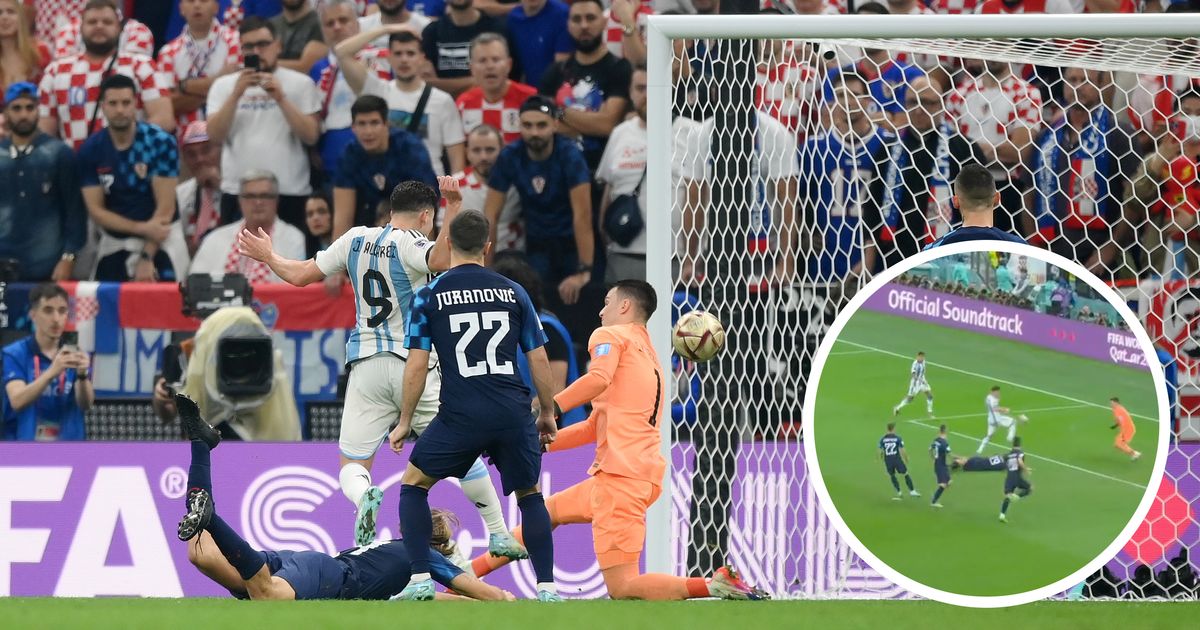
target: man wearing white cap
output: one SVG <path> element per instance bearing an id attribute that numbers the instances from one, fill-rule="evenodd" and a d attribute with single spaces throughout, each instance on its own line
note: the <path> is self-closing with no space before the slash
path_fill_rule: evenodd
<path id="1" fill-rule="evenodd" d="M 210 142 L 205 121 L 194 121 L 187 126 L 180 142 L 181 159 L 193 177 L 176 186 L 176 199 L 190 255 L 194 256 L 203 238 L 220 224 L 221 180 L 219 147 Z"/>

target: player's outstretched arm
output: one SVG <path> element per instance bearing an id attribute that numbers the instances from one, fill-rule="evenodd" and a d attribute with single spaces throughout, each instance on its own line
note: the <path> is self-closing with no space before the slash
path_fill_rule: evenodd
<path id="1" fill-rule="evenodd" d="M 442 196 L 446 201 L 446 207 L 443 222 L 443 228 L 439 234 L 434 246 L 430 249 L 427 264 L 431 273 L 440 273 L 450 268 L 450 255 L 449 226 L 461 209 L 463 200 L 458 179 L 452 176 L 438 176 L 439 189 Z"/>
<path id="2" fill-rule="evenodd" d="M 452 580 L 450 586 L 458 593 L 471 599 L 486 601 L 514 601 L 515 597 L 509 592 L 494 586 L 487 584 L 475 577 L 463 572 Z M 443 599 L 462 599 L 464 598 L 451 596 Z M 438 595 L 450 595 L 448 594 L 438 593 Z"/>
<path id="3" fill-rule="evenodd" d="M 563 451 L 579 447 L 596 441 L 596 424 L 594 413 L 587 420 L 576 423 L 559 431 L 556 440 L 546 448 L 546 452 L 552 452 Z"/>
<path id="4" fill-rule="evenodd" d="M 274 251 L 271 236 L 260 227 L 256 234 L 244 228 L 238 235 L 238 245 L 240 253 L 258 261 L 266 263 L 276 275 L 293 286 L 301 287 L 325 279 L 325 273 L 319 268 L 314 259 L 302 260 L 292 260 L 281 257 Z"/>
<path id="5" fill-rule="evenodd" d="M 414 412 L 417 405 L 423 393 L 428 372 L 429 351 L 411 347 L 406 363 L 403 378 L 403 390 L 399 422 L 389 435 L 389 444 L 394 452 L 399 453 L 403 450 L 403 444 L 409 433 Z"/>
<path id="6" fill-rule="evenodd" d="M 621 357 L 622 347 L 618 340 L 612 333 L 602 328 L 594 332 L 589 342 L 591 357 L 588 372 L 569 385 L 553 398 L 562 411 L 566 412 L 593 400 L 606 391 L 612 382 Z"/>

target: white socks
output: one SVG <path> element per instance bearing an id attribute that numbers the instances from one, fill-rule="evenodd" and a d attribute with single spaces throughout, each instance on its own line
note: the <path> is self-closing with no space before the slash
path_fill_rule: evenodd
<path id="1" fill-rule="evenodd" d="M 480 515 L 485 522 L 489 533 L 494 534 L 508 533 L 508 529 L 504 521 L 501 504 L 499 497 L 486 468 L 481 459 L 477 459 L 468 472 L 460 481 L 461 488 L 465 495 L 476 507 Z"/>
<path id="2" fill-rule="evenodd" d="M 339 476 L 339 483 L 344 494 L 356 508 L 367 490 L 371 485 L 371 474 L 363 465 L 352 461 L 341 468 Z"/>

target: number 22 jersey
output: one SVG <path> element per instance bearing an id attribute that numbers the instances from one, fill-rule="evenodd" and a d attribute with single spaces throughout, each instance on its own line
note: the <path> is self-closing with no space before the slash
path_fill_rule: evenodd
<path id="1" fill-rule="evenodd" d="M 516 353 L 531 351 L 544 345 L 547 339 L 537 313 L 524 289 L 501 275 L 474 264 L 453 267 L 418 291 L 413 300 L 405 343 L 406 348 L 436 350 L 441 358 L 442 389 L 438 416 L 443 422 L 461 429 L 500 429 L 532 423 L 530 390 L 516 369 Z"/>
<path id="2" fill-rule="evenodd" d="M 398 229 L 389 225 L 382 227 L 353 227 L 317 255 L 314 261 L 326 276 L 348 272 L 355 299 L 355 325 L 347 339 L 346 360 L 347 364 L 387 351 L 407 359 L 407 351 L 403 345 L 407 312 L 414 292 L 427 284 L 431 275 L 427 259 L 435 244 L 419 231 Z"/>

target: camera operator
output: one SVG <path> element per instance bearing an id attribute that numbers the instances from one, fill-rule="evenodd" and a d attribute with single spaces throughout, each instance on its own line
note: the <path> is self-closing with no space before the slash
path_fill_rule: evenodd
<path id="1" fill-rule="evenodd" d="M 30 318 L 34 326 L 34 334 L 3 347 L 3 379 L 5 392 L 3 426 L 3 440 L 27 441 L 85 440 L 84 412 L 92 407 L 95 396 L 89 373 L 90 356 L 78 349 L 77 333 L 65 331 L 68 312 L 68 293 L 56 283 L 44 283 L 35 287 L 29 294 Z"/>
<path id="2" fill-rule="evenodd" d="M 184 394 L 196 401 L 202 415 L 227 439 L 251 441 L 297 441 L 301 439 L 299 417 L 291 381 L 283 365 L 281 353 L 272 348 L 268 331 L 252 308 L 241 306 L 225 306 L 206 317 L 193 339 L 183 344 L 188 358 L 181 382 L 170 383 L 162 376 L 156 377 L 152 403 L 156 412 L 164 422 L 174 421 L 177 414 L 172 389 Z M 235 349 L 227 342 L 233 338 L 243 345 Z M 219 293 L 223 286 L 214 283 L 213 288 Z M 257 351 L 246 351 L 246 345 L 253 345 Z M 188 295 L 184 301 L 195 302 L 195 297 Z"/>

